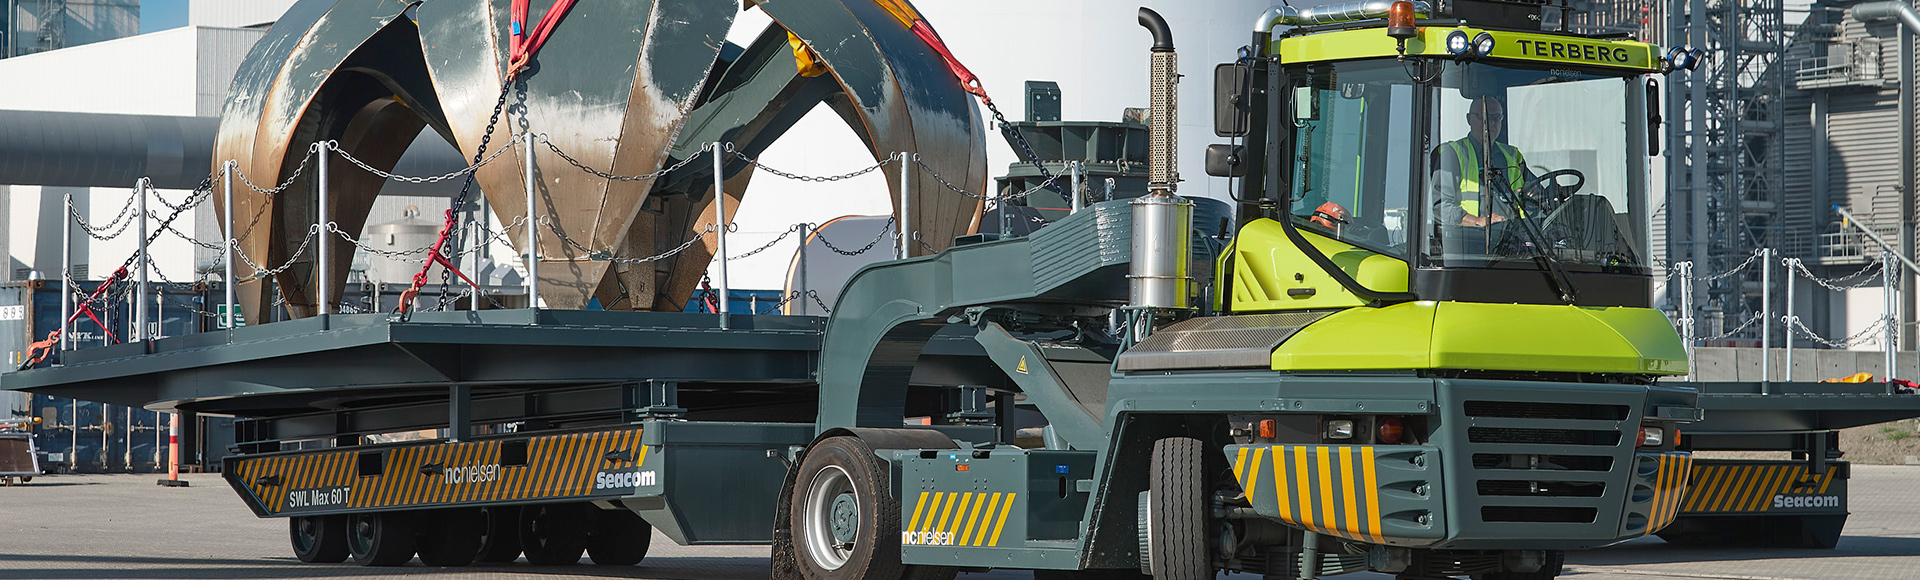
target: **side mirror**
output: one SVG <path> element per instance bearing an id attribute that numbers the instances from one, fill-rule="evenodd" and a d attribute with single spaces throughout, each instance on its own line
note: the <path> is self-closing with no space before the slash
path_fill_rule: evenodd
<path id="1" fill-rule="evenodd" d="M 1205 157 L 1205 170 L 1208 175 L 1216 177 L 1241 177 L 1245 175 L 1246 171 L 1244 160 L 1245 147 L 1222 144 L 1214 144 L 1207 147 Z"/>
<path id="2" fill-rule="evenodd" d="M 1250 116 L 1249 100 L 1252 71 L 1251 66 L 1235 63 L 1224 63 L 1216 66 L 1214 73 L 1214 129 L 1218 137 L 1241 137 L 1247 135 Z"/>
<path id="3" fill-rule="evenodd" d="M 1648 130 L 1648 156 L 1656 156 L 1660 154 L 1661 136 L 1660 132 L 1663 121 L 1661 114 L 1660 88 L 1657 80 L 1648 77 L 1646 84 L 1646 105 Z"/>
<path id="4" fill-rule="evenodd" d="M 1314 88 L 1307 86 L 1294 87 L 1293 105 L 1294 109 L 1294 121 L 1299 122 L 1318 120 L 1318 102 L 1314 97 Z"/>

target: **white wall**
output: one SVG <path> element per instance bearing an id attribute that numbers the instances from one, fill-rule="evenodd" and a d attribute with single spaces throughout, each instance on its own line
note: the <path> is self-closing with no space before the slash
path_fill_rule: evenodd
<path id="1" fill-rule="evenodd" d="M 189 26 L 230 27 L 262 27 L 275 21 L 291 7 L 298 0 L 190 0 L 188 22 Z"/>
<path id="2" fill-rule="evenodd" d="M 0 79 L 9 79 L 8 85 L 32 89 L 0 91 L 0 109 L 99 113 L 195 116 L 198 75 L 195 56 L 199 34 L 192 28 L 181 28 L 49 52 L 0 60 Z"/>

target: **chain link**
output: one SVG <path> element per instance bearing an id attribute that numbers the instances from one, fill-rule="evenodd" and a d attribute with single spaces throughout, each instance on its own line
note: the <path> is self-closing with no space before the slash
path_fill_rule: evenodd
<path id="1" fill-rule="evenodd" d="M 856 251 L 845 250 L 835 245 L 823 235 L 816 234 L 815 239 L 828 249 L 841 255 L 850 256 L 858 256 L 870 251 L 883 240 L 895 229 L 896 223 L 893 218 L 889 218 L 875 238 Z M 818 227 L 809 224 L 810 227 Z"/>
<path id="2" fill-rule="evenodd" d="M 686 250 L 709 234 L 718 231 L 714 224 L 706 224 L 703 230 L 690 238 L 680 245 L 666 252 L 652 256 L 637 258 L 621 258 L 612 256 L 611 250 L 595 250 L 569 237 L 547 216 L 541 216 L 538 222 L 554 233 L 566 244 L 582 252 L 587 253 L 590 260 L 627 264 L 639 264 L 653 262 L 670 258 Z"/>
<path id="3" fill-rule="evenodd" d="M 294 266 L 303 256 L 306 250 L 318 236 L 318 226 L 308 228 L 308 233 L 299 247 L 290 253 L 286 263 L 276 268 L 270 269 L 264 269 L 243 252 L 239 250 L 237 241 L 228 241 L 234 245 L 233 254 L 239 257 L 243 263 L 254 269 L 254 273 L 243 278 L 243 280 L 257 280 L 280 274 Z"/>
<path id="4" fill-rule="evenodd" d="M 1025 138 L 1007 119 L 997 106 L 991 101 L 983 97 L 982 102 L 986 105 L 1002 133 L 1017 145 L 1025 161 L 1032 164 L 1039 172 L 1044 179 L 1040 187 L 1044 187 L 1061 194 L 1065 195 L 1059 188 L 1052 185 L 1056 179 L 1039 159 L 1037 155 Z M 1028 191 L 1024 196 L 1034 192 Z"/>
<path id="5" fill-rule="evenodd" d="M 1762 318 L 1759 314 L 1755 314 L 1740 325 L 1732 329 L 1715 336 L 1701 338 L 1702 341 L 1707 341 L 1723 339 L 1739 333 L 1756 323 Z"/>
<path id="6" fill-rule="evenodd" d="M 601 178 L 618 181 L 638 181 L 656 179 L 686 166 L 712 148 L 710 143 L 704 146 L 701 150 L 674 164 L 656 171 L 645 174 L 624 176 L 601 171 L 582 163 L 562 150 L 544 135 L 540 135 L 536 137 L 546 145 L 548 149 L 576 168 Z M 730 150 L 732 146 L 730 143 L 725 146 Z"/>
<path id="7" fill-rule="evenodd" d="M 1792 328 L 1804 337 L 1831 348 L 1842 349 L 1868 342 L 1877 342 L 1879 334 L 1885 331 L 1885 325 L 1890 318 L 1884 316 L 1870 324 L 1860 332 L 1846 338 L 1838 340 L 1829 340 L 1818 335 L 1811 329 L 1805 326 L 1796 316 L 1788 320 Z M 1876 340 L 1870 341 L 1865 339 L 1873 338 Z"/>
<path id="8" fill-rule="evenodd" d="M 473 164 L 448 173 L 432 176 L 407 176 L 380 170 L 356 158 L 340 147 L 337 141 L 322 142 L 322 146 L 332 150 L 345 160 L 361 169 L 386 180 L 417 184 L 436 183 L 465 177 L 475 173 L 481 168 L 491 163 L 511 150 L 511 147 L 503 147 Z"/>
<path id="9" fill-rule="evenodd" d="M 832 312 L 832 308 L 825 304 L 816 291 L 812 290 L 807 290 L 806 293 L 812 300 L 817 307 L 824 313 L 829 314 Z"/>
<path id="10" fill-rule="evenodd" d="M 759 169 L 780 177 L 792 180 L 821 183 L 834 182 L 855 178 L 881 169 L 894 162 L 898 161 L 903 153 L 895 153 L 873 165 L 854 171 L 837 175 L 819 176 L 809 176 L 783 171 L 766 165 L 758 160 L 732 150 L 732 144 L 727 144 L 727 150 L 735 157 Z"/>
<path id="11" fill-rule="evenodd" d="M 1884 261 L 1877 261 L 1851 274 L 1831 279 L 1823 279 L 1815 275 L 1798 259 L 1787 259 L 1787 263 L 1790 268 L 1798 271 L 1800 275 L 1829 290 L 1836 291 L 1844 291 L 1861 287 L 1878 281 L 1874 278 L 1867 276 L 1886 266 Z M 1841 281 L 1863 276 L 1861 280 L 1849 284 Z"/>
<path id="12" fill-rule="evenodd" d="M 782 233 L 777 237 L 761 246 L 753 250 L 737 256 L 732 256 L 727 259 L 731 260 L 741 260 L 755 255 L 770 249 L 799 230 L 805 224 L 795 224 Z"/>
<path id="13" fill-rule="evenodd" d="M 134 215 L 132 211 L 139 195 L 137 187 L 114 218 L 107 224 L 100 226 L 94 226 L 85 219 L 70 202 L 66 206 L 70 218 L 85 231 L 89 237 L 98 240 L 109 240 L 119 237 L 137 220 L 128 218 Z M 114 230 L 111 235 L 102 236 L 98 233 L 103 231 Z"/>
<path id="14" fill-rule="evenodd" d="M 1054 175 L 1047 175 L 1045 181 L 1032 188 L 1018 194 L 998 195 L 984 195 L 970 192 L 950 182 L 931 167 L 920 160 L 917 155 L 912 158 L 913 163 L 947 189 L 955 193 L 974 199 L 988 201 L 1005 202 L 1021 199 L 1044 190 L 1055 190 L 1051 187 L 1062 176 Z"/>
<path id="15" fill-rule="evenodd" d="M 254 184 L 246 174 L 236 164 L 233 169 L 234 175 L 238 177 L 239 181 L 255 192 L 271 196 L 285 191 L 297 179 L 304 174 L 319 147 L 309 147 L 308 151 L 292 174 L 277 186 L 271 189 L 266 189 Z"/>
<path id="16" fill-rule="evenodd" d="M 1742 263 L 1722 273 L 1703 277 L 1694 277 L 1693 280 L 1703 282 L 1710 282 L 1726 278 L 1734 275 L 1742 271 L 1757 261 L 1761 255 L 1761 252 L 1755 251 Z"/>

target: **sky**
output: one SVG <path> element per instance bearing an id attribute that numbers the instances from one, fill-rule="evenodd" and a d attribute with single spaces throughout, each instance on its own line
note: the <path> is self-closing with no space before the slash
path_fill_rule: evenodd
<path id="1" fill-rule="evenodd" d="M 144 34 L 185 26 L 188 19 L 188 0 L 141 0 L 141 15 L 140 32 Z"/>

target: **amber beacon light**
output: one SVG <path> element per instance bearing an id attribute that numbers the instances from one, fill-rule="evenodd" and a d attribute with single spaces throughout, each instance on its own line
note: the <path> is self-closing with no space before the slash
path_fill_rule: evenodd
<path id="1" fill-rule="evenodd" d="M 1410 0 L 1400 0 L 1393 3 L 1388 10 L 1387 21 L 1387 34 L 1391 37 L 1404 41 L 1417 35 L 1415 6 Z"/>

